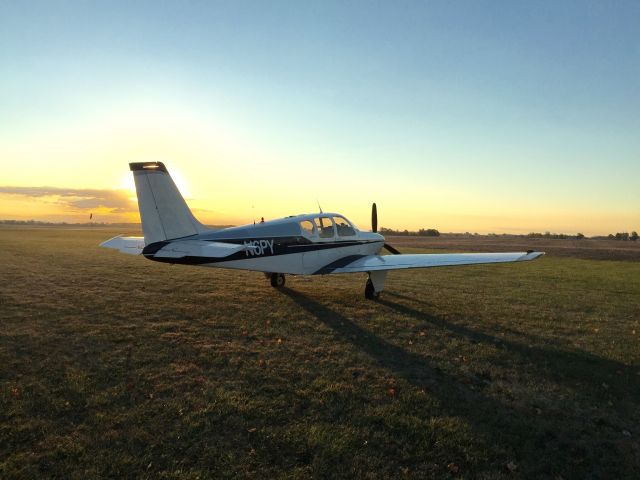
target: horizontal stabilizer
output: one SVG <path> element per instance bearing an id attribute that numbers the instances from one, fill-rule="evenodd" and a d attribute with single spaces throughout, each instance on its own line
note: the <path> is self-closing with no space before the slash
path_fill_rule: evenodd
<path id="1" fill-rule="evenodd" d="M 185 241 L 174 241 L 169 243 L 163 247 L 154 254 L 154 258 L 173 258 L 194 257 L 203 257 L 222 258 L 227 257 L 236 253 L 256 248 L 252 245 L 236 244 L 217 242 L 212 242 L 193 240 L 187 240 Z"/>
<path id="2" fill-rule="evenodd" d="M 119 235 L 100 244 L 101 247 L 108 248 L 112 248 L 118 250 L 123 253 L 136 255 L 141 254 L 145 246 L 145 242 L 144 237 L 126 237 Z"/>

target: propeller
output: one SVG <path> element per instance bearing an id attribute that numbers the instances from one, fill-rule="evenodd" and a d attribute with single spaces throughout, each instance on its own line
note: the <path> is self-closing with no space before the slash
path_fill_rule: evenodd
<path id="1" fill-rule="evenodd" d="M 384 248 L 388 250 L 391 254 L 396 255 L 398 255 L 402 253 L 390 245 L 385 242 L 384 244 Z"/>
<path id="2" fill-rule="evenodd" d="M 376 203 L 373 203 L 372 206 L 372 217 L 371 215 L 372 231 L 373 233 L 377 233 L 377 208 Z"/>
<path id="3" fill-rule="evenodd" d="M 377 217 L 377 208 L 376 203 L 372 203 L 372 212 L 371 216 L 372 230 L 373 233 L 377 233 L 377 228 L 378 224 Z M 397 255 L 402 253 L 385 242 L 383 247 L 392 254 Z"/>

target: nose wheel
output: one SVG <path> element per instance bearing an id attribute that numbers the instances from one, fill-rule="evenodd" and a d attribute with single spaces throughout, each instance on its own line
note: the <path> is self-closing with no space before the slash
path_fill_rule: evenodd
<path id="1" fill-rule="evenodd" d="M 271 272 L 270 277 L 271 286 L 275 288 L 280 288 L 284 286 L 285 284 L 285 275 L 281 273 L 272 273 Z"/>

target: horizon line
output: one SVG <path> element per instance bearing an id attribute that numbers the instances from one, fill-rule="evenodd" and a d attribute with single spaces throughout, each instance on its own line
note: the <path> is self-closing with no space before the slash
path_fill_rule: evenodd
<path id="1" fill-rule="evenodd" d="M 574 239 L 578 238 L 595 239 L 605 239 L 620 233 L 632 234 L 634 230 L 627 232 L 618 232 L 606 234 L 588 236 L 581 233 L 571 234 L 560 232 L 552 232 L 548 231 L 542 232 L 515 233 L 497 232 L 482 233 L 465 231 L 466 232 L 441 232 L 437 230 L 439 235 L 419 235 L 420 230 L 396 229 L 390 229 L 386 227 L 380 227 L 379 232 L 386 230 L 389 235 L 404 236 L 416 236 L 436 238 L 440 235 L 471 236 L 503 236 L 545 238 L 556 239 Z M 141 222 L 55 222 L 31 219 L 26 220 L 0 219 L 0 225 L 4 225 L 27 226 L 31 225 L 52 226 L 112 226 L 135 227 L 141 228 Z M 229 228 L 239 226 L 234 224 L 226 224 L 222 225 L 204 225 L 211 228 Z"/>

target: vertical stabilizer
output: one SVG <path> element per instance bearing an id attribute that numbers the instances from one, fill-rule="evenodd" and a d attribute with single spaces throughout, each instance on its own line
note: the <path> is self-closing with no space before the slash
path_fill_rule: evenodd
<path id="1" fill-rule="evenodd" d="M 143 162 L 141 163 L 130 163 L 130 168 L 133 173 L 142 225 L 145 240 L 145 244 L 189 236 L 201 233 L 207 230 L 193 215 L 162 162 Z"/>

